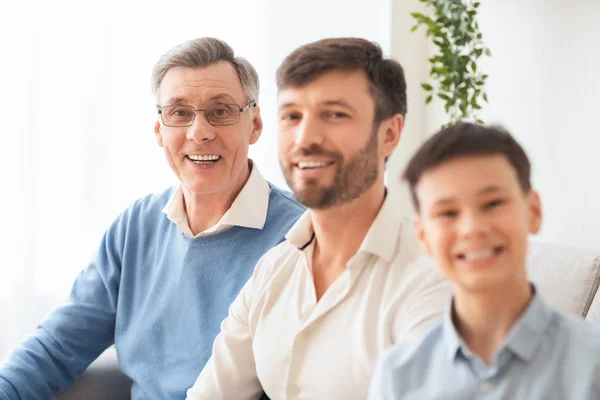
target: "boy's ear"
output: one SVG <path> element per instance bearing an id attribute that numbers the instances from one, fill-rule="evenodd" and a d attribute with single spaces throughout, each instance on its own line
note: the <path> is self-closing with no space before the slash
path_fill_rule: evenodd
<path id="1" fill-rule="evenodd" d="M 427 236 L 421 220 L 419 216 L 416 216 L 413 221 L 413 225 L 418 237 L 418 239 L 420 243 L 426 252 L 428 256 L 433 256 L 433 253 L 430 245 L 427 239 Z"/>
<path id="2" fill-rule="evenodd" d="M 541 200 L 539 194 L 535 190 L 531 189 L 527 195 L 527 199 L 529 212 L 529 233 L 536 234 L 540 231 L 542 222 L 542 215 Z"/>

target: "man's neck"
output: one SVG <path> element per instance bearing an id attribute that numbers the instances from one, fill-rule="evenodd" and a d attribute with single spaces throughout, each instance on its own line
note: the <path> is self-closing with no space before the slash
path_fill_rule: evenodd
<path id="1" fill-rule="evenodd" d="M 213 193 L 195 193 L 191 192 L 182 186 L 183 195 L 187 218 L 190 229 L 194 236 L 217 224 L 223 216 L 230 208 L 236 198 L 248 180 L 250 173 L 250 167 L 246 167 L 241 173 L 237 183 L 229 190 L 223 190 Z"/>
<path id="2" fill-rule="evenodd" d="M 346 268 L 347 262 L 355 255 L 381 207 L 385 197 L 385 188 L 382 182 L 377 182 L 358 198 L 350 202 L 346 203 L 323 210 L 311 210 L 311 220 L 315 235 L 315 242 L 312 261 L 313 265 L 313 275 L 318 299 Z"/>
<path id="3" fill-rule="evenodd" d="M 504 341 L 510 330 L 525 311 L 533 296 L 531 287 L 526 278 L 522 278 L 504 286 L 477 292 L 471 292 L 460 289 L 456 291 L 454 300 L 453 321 L 457 330 L 470 350 L 479 355 L 486 364 L 491 365 L 497 351 Z"/>

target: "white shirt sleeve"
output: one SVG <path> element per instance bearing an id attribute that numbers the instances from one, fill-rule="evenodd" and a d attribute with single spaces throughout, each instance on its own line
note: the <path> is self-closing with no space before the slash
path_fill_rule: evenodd
<path id="1" fill-rule="evenodd" d="M 396 316 L 393 337 L 393 343 L 397 342 L 422 336 L 428 332 L 433 326 L 437 322 L 441 320 L 451 298 L 452 292 L 452 288 L 449 281 L 440 273 L 435 264 L 425 263 L 418 266 L 424 279 L 419 279 L 421 282 L 417 289 L 412 292 L 409 298 L 405 299 L 399 312 Z"/>
<path id="2" fill-rule="evenodd" d="M 254 283 L 257 278 L 256 272 L 248 281 L 230 307 L 228 317 L 221 323 L 221 330 L 214 342 L 212 355 L 192 387 L 187 392 L 187 400 L 249 399 L 259 399 L 264 392 L 257 376 L 253 348 L 253 338 L 250 326 L 250 311 L 253 298 Z"/>

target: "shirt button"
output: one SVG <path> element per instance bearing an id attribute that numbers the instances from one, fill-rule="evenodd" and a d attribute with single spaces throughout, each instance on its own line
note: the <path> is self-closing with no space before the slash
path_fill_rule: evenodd
<path id="1" fill-rule="evenodd" d="M 494 388 L 494 387 L 493 383 L 489 382 L 483 382 L 480 387 L 481 391 L 486 392 L 486 393 L 491 392 Z"/>

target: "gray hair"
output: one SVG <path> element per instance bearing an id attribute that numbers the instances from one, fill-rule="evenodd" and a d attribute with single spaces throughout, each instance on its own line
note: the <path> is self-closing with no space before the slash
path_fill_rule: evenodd
<path id="1" fill-rule="evenodd" d="M 177 46 L 161 56 L 153 68 L 152 77 L 152 91 L 155 97 L 157 97 L 162 80 L 169 69 L 178 66 L 189 68 L 204 68 L 222 61 L 229 62 L 235 69 L 241 82 L 243 88 L 247 97 L 246 101 L 254 101 L 258 102 L 259 90 L 259 80 L 258 75 L 254 67 L 245 59 L 241 57 L 236 57 L 232 48 L 225 41 L 210 37 L 202 37 L 185 42 Z"/>

